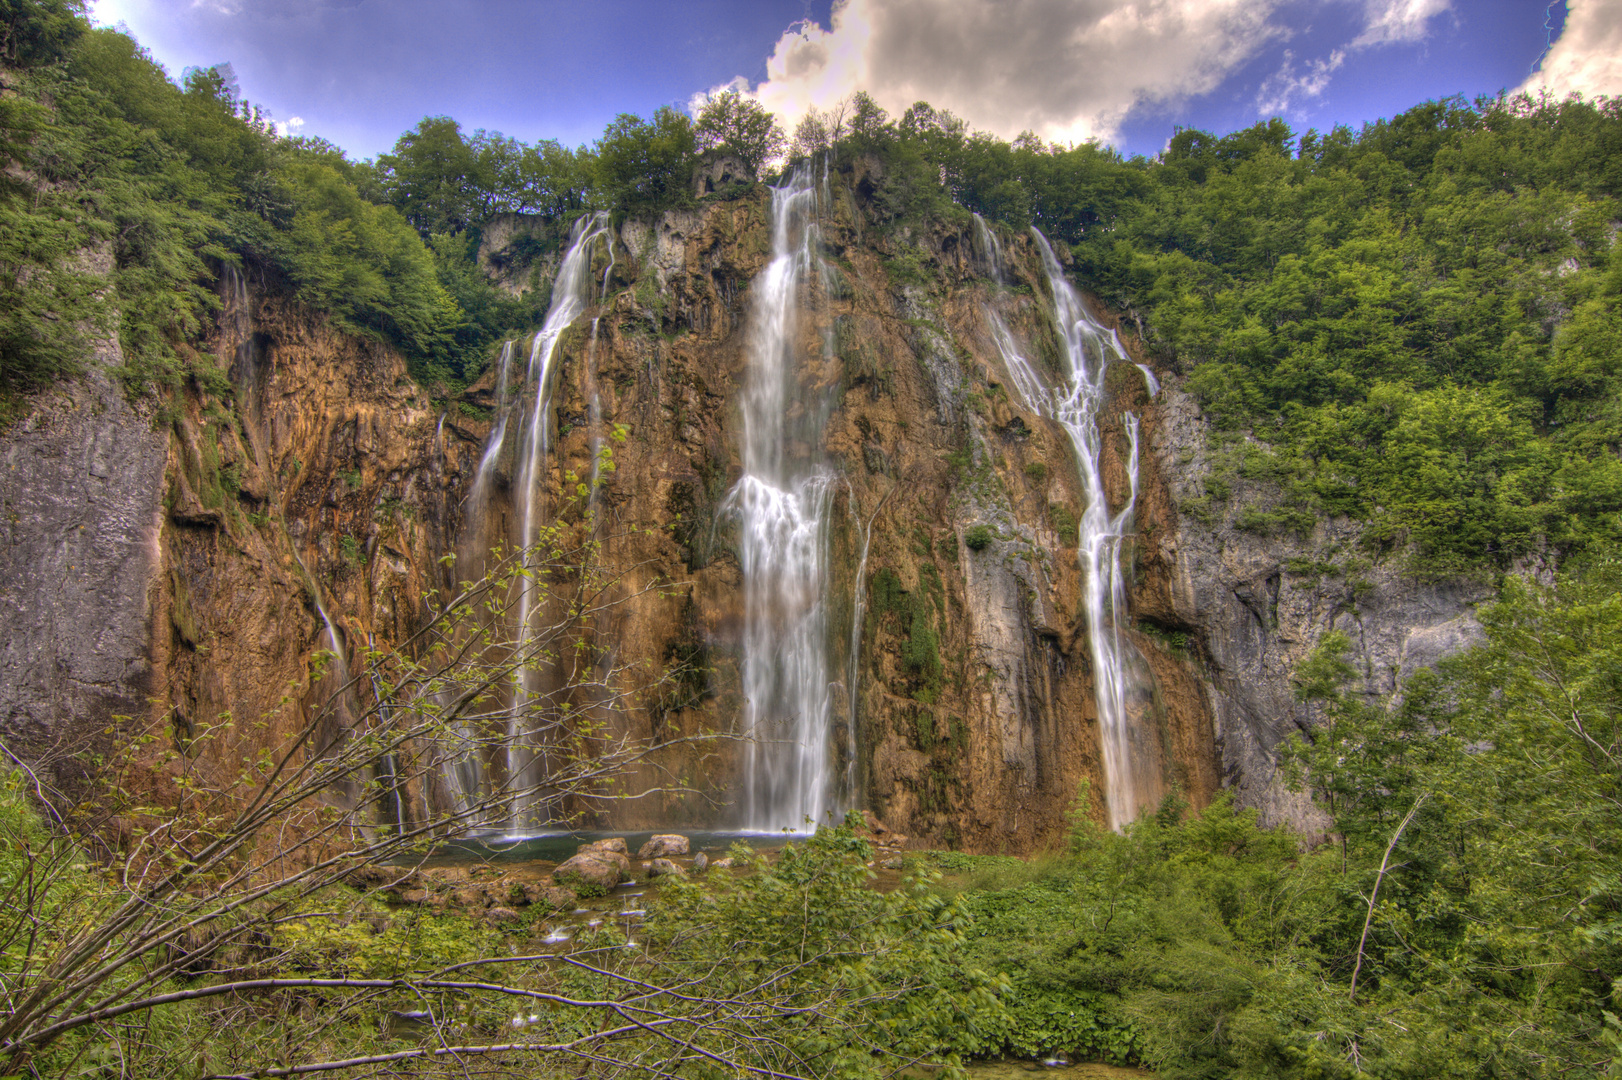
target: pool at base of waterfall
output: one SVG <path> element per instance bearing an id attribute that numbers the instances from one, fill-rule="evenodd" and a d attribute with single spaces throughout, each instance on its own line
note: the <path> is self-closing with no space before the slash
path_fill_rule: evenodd
<path id="1" fill-rule="evenodd" d="M 452 839 L 438 846 L 424 858 L 411 857 L 402 861 L 427 867 L 501 863 L 561 862 L 576 854 L 583 845 L 596 841 L 619 838 L 625 841 L 630 855 L 634 857 L 643 844 L 656 835 L 681 834 L 689 839 L 691 855 L 703 852 L 711 859 L 725 855 L 736 842 L 757 849 L 774 850 L 791 841 L 804 840 L 808 834 L 663 829 L 637 832 L 589 830 L 547 833 L 524 837 L 505 836 L 495 833 Z"/>

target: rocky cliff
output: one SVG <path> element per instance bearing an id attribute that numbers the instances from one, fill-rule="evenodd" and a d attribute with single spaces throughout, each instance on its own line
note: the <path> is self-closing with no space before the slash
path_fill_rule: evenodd
<path id="1" fill-rule="evenodd" d="M 327 645 L 323 612 L 347 649 L 400 642 L 423 617 L 422 595 L 448 582 L 440 560 L 501 528 L 468 522 L 464 502 L 490 429 L 491 376 L 439 410 L 388 349 L 338 333 L 253 275 L 230 281 L 211 348 L 233 392 L 190 388 L 162 415 L 131 408 L 98 373 L 2 434 L 6 580 L 3 722 L 8 744 L 33 757 L 131 714 L 185 747 L 203 725 L 227 725 L 208 752 L 215 770 L 301 724 L 319 695 L 311 656 Z M 1018 403 L 986 318 L 992 305 L 1035 356 L 1052 361 L 1051 299 L 1030 239 L 1005 235 L 1006 287 L 993 282 L 968 224 L 880 229 L 863 167 L 830 178 L 819 214 L 825 284 L 804 296 L 802 391 L 831 402 L 820 449 L 839 477 L 831 502 L 829 610 L 837 767 L 854 799 L 917 841 L 984 851 L 1028 852 L 1056 842 L 1083 780 L 1100 815 L 1101 756 L 1074 534 L 1083 494 L 1066 434 Z M 614 424 L 627 433 L 602 499 L 608 563 L 623 570 L 623 601 L 596 638 L 633 679 L 631 705 L 611 717 L 623 732 L 653 741 L 738 727 L 742 610 L 736 529 L 724 500 L 740 471 L 738 397 L 747 373 L 749 288 L 771 250 L 766 191 L 703 198 L 694 209 L 615 224 L 612 253 L 592 268 L 607 293 L 560 343 L 549 488 L 591 471 L 593 439 Z M 1112 418 L 1130 407 L 1144 427 L 1127 633 L 1148 674 L 1129 707 L 1159 759 L 1157 795 L 1177 790 L 1197 807 L 1226 785 L 1270 820 L 1319 830 L 1322 818 L 1275 775 L 1277 743 L 1316 719 L 1293 699 L 1290 673 L 1327 629 L 1348 630 L 1370 694 L 1391 694 L 1402 675 L 1471 640 L 1470 587 L 1419 585 L 1359 555 L 1350 523 L 1321 521 L 1307 538 L 1241 530 L 1229 502 L 1210 498 L 1211 432 L 1171 371 L 1155 398 L 1130 364 L 1111 371 Z M 673 793 L 607 811 L 613 825 L 724 824 L 743 758 L 725 746 L 719 754 L 672 748 L 646 777 L 677 778 Z M 514 218 L 487 232 L 483 258 L 508 289 L 545 287 L 557 261 L 542 224 Z M 1117 506 L 1129 493 L 1126 432 L 1106 420 L 1102 474 Z M 495 463 L 493 520 L 512 515 L 513 461 Z M 654 688 L 654 673 L 679 659 L 689 674 Z M 429 792 L 413 791 L 411 813 L 425 814 Z M 1122 329 L 1133 359 L 1155 364 Z"/>

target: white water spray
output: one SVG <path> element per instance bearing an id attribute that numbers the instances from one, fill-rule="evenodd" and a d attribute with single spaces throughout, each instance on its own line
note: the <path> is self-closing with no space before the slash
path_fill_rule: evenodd
<path id="1" fill-rule="evenodd" d="M 745 730 L 751 735 L 739 808 L 740 825 L 751 832 L 812 829 L 834 805 L 830 784 L 830 663 L 827 620 L 827 519 L 835 477 L 811 448 L 819 443 L 824 404 L 806 401 L 796 372 L 801 346 L 798 322 L 800 284 L 815 264 L 817 188 L 808 169 L 800 168 L 784 186 L 772 190 L 773 258 L 752 283 L 749 378 L 742 401 L 744 474 L 727 498 L 727 507 L 737 514 L 746 611 L 742 665 Z"/>

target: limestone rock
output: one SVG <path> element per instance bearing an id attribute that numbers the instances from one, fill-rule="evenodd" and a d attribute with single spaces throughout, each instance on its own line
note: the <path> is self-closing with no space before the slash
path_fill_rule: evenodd
<path id="1" fill-rule="evenodd" d="M 862 810 L 862 818 L 866 828 L 876 836 L 883 837 L 891 832 L 890 828 L 869 810 Z"/>
<path id="2" fill-rule="evenodd" d="M 578 898 L 574 892 L 569 889 L 559 886 L 552 886 L 541 889 L 538 897 L 530 902 L 537 904 L 544 904 L 555 910 L 571 910 L 578 904 Z"/>
<path id="3" fill-rule="evenodd" d="M 485 912 L 485 919 L 494 924 L 502 925 L 516 923 L 520 921 L 522 917 L 516 910 L 508 907 L 497 906 L 491 908 Z"/>
<path id="4" fill-rule="evenodd" d="M 618 853 L 624 855 L 628 855 L 628 846 L 624 838 L 620 837 L 601 839 L 580 845 L 576 853 L 582 853 L 594 851 Z"/>
<path id="5" fill-rule="evenodd" d="M 685 836 L 674 834 L 663 834 L 654 836 L 640 847 L 638 857 L 643 859 L 667 857 L 673 855 L 686 855 L 690 849 L 689 839 Z"/>
<path id="6" fill-rule="evenodd" d="M 708 856 L 704 852 L 700 852 L 694 857 L 691 868 L 695 872 L 702 872 L 706 870 L 709 864 Z"/>
<path id="7" fill-rule="evenodd" d="M 665 877 L 673 877 L 685 879 L 689 876 L 686 871 L 671 860 L 663 858 L 657 858 L 652 861 L 648 874 L 650 880 Z"/>
<path id="8" fill-rule="evenodd" d="M 626 875 L 628 860 L 625 856 L 610 852 L 593 851 L 577 854 L 558 866 L 553 873 L 558 882 L 574 889 L 581 895 L 602 895 L 613 889 Z"/>

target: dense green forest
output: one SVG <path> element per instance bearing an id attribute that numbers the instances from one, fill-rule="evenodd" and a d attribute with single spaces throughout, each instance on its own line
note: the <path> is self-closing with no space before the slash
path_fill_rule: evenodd
<path id="1" fill-rule="evenodd" d="M 221 69 L 189 71 L 177 84 L 125 34 L 91 27 L 68 0 L 0 1 L 0 410 L 82 369 L 86 328 L 117 328 L 131 394 L 168 394 L 188 380 L 227 394 L 223 373 L 192 349 L 218 304 L 216 281 L 225 266 L 251 266 L 345 328 L 393 343 L 435 393 L 452 393 L 482 372 L 500 339 L 534 328 L 547 301 L 545 284 L 516 300 L 494 289 L 474 263 L 483 228 L 499 213 L 537 214 L 563 231 L 585 210 L 642 216 L 693 204 L 692 170 L 709 156 L 735 154 L 765 182 L 808 157 L 873 178 L 867 211 L 881 236 L 974 214 L 1069 245 L 1081 281 L 1136 326 L 1162 366 L 1181 373 L 1216 423 L 1216 468 L 1183 513 L 1266 533 L 1304 531 L 1327 514 L 1359 520 L 1370 554 L 1402 558 L 1415 575 L 1490 577 L 1503 593 L 1483 614 L 1487 643 L 1412 680 L 1390 706 L 1347 692 L 1346 641 L 1332 634 L 1300 673 L 1301 697 L 1321 702 L 1335 724 L 1290 758 L 1333 816 L 1336 840 L 1309 852 L 1222 801 L 1194 816 L 1175 798 L 1118 836 L 1077 821 L 1068 850 L 1031 863 L 939 853 L 911 856 L 914 884 L 891 900 L 866 890 L 866 844 L 842 829 L 720 895 L 675 885 L 652 914 L 650 941 L 683 980 L 729 1003 L 772 963 L 792 967 L 789 996 L 836 988 L 837 1006 L 806 1014 L 783 1040 L 836 1075 L 878 1075 L 904 1058 L 1069 1052 L 1153 1066 L 1163 1077 L 1622 1077 L 1622 565 L 1622 257 L 1622 101 L 1432 101 L 1360 129 L 1296 133 L 1278 119 L 1224 137 L 1181 130 L 1155 159 L 983 134 L 922 103 L 893 119 L 862 94 L 835 115 L 813 113 L 789 136 L 747 99 L 722 94 L 694 119 L 671 109 L 617 118 L 591 147 L 522 142 L 430 116 L 373 161 L 355 161 L 320 139 L 283 137 Z M 412 953 L 373 948 L 348 929 L 280 951 L 275 975 L 341 970 L 393 978 Z M 101 900 L 76 846 L 32 819 L 16 777 L 0 824 L 38 850 L 62 844 L 61 907 Z M 390 914 L 379 906 L 366 915 L 447 965 L 495 945 L 454 920 Z M 106 1066 L 89 1034 L 22 1068 Z M 0 856 L 0 893 L 30 889 L 21 840 Z M 364 1009 L 324 1034 L 390 1048 Z M 1555 587 L 1532 586 L 1504 573 L 1533 559 L 1566 568 Z M 783 960 L 817 933 L 836 944 L 810 968 Z M 580 993 L 623 991 L 610 977 L 574 973 Z M 205 1031 L 214 1020 L 189 1004 L 174 1030 Z M 227 1037 L 273 1039 L 269 1014 Z M 560 1011 L 546 1021 L 561 1039 L 583 1023 Z M 1230 505 L 1240 487 L 1274 493 L 1250 506 Z M 108 254 L 111 284 L 81 253 Z M 141 1044 L 168 1068 L 162 1038 Z"/>

